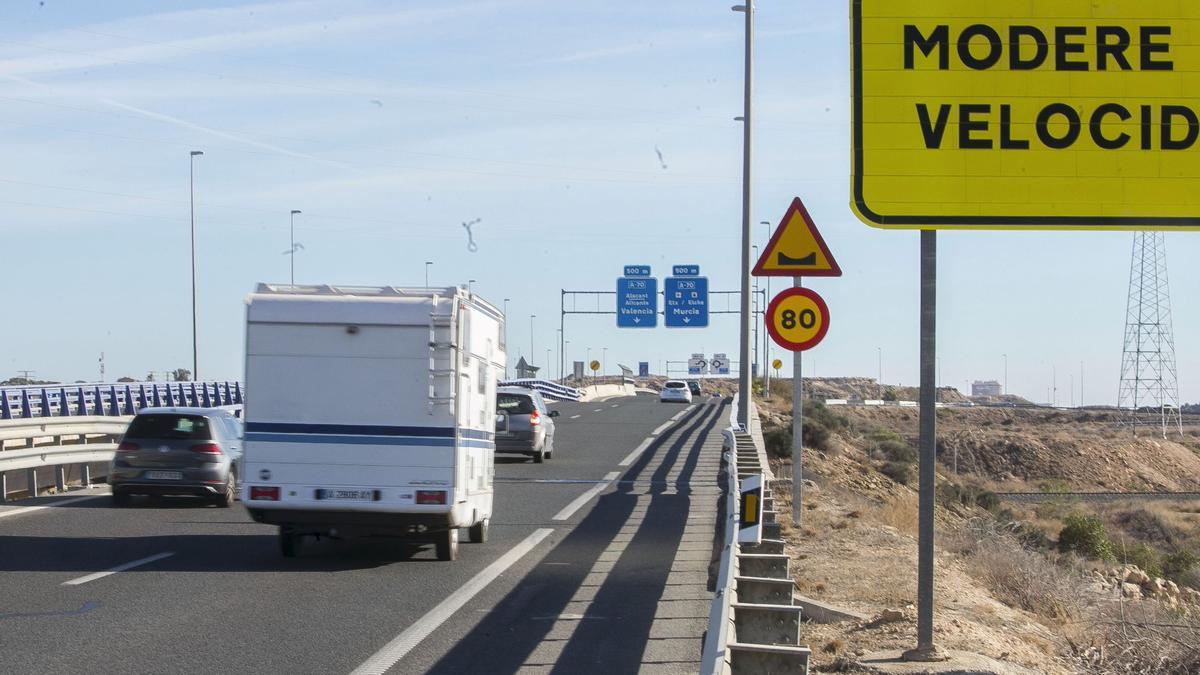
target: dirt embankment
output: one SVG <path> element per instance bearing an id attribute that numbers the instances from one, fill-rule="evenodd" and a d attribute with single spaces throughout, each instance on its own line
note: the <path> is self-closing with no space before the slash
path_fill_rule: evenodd
<path id="1" fill-rule="evenodd" d="M 1001 408 L 945 408 L 938 411 L 938 461 L 952 472 L 956 461 L 959 474 L 990 482 L 993 489 L 1013 491 L 1036 490 L 1043 481 L 1062 481 L 1079 491 L 1200 491 L 1200 427 L 1184 427 L 1184 435 L 1172 434 L 1165 438 L 1144 431 L 1136 437 L 1115 411 L 1064 411 L 1047 409 Z M 838 411 L 850 420 L 853 428 L 865 430 L 876 426 L 893 430 L 915 445 L 918 433 L 916 410 L 870 407 L 847 407 Z"/>
<path id="2" fill-rule="evenodd" d="M 1071 500 L 1037 505 L 998 503 L 985 490 L 1200 490 L 1200 427 L 1173 439 L 1136 437 L 1111 413 L 1021 409 L 946 408 L 939 411 L 939 437 L 935 641 L 944 648 L 974 652 L 1039 673 L 1200 673 L 1200 604 L 1182 582 L 1174 600 L 1152 584 L 1169 585 L 1162 579 L 1144 579 L 1143 587 L 1129 584 L 1129 576 L 1154 576 L 1128 572 L 1133 555 L 1165 574 L 1172 551 L 1200 551 L 1200 510 L 1173 501 L 1152 507 L 1141 502 L 1095 506 Z M 792 523 L 789 483 L 776 487 L 776 508 L 789 549 L 796 588 L 801 594 L 861 613 L 867 620 L 804 625 L 803 638 L 814 650 L 816 672 L 868 672 L 855 664 L 861 655 L 883 649 L 904 649 L 915 644 L 917 498 L 911 472 L 890 470 L 900 463 L 914 467 L 918 417 L 916 409 L 837 406 L 812 415 L 830 434 L 818 437 L 820 448 L 805 448 L 805 493 L 801 521 Z M 1069 514 L 1095 513 L 1107 527 L 1118 555 L 1102 560 L 1058 551 L 1056 542 Z M 759 407 L 767 434 L 786 434 L 790 426 L 789 402 L 780 397 Z M 786 452 L 773 462 L 777 477 L 793 475 Z"/>

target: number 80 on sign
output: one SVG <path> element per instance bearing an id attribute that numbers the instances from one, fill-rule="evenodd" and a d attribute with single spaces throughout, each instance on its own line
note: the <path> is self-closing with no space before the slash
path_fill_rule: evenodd
<path id="1" fill-rule="evenodd" d="M 815 346 L 824 338 L 829 326 L 829 310 L 823 299 L 812 289 L 792 287 L 779 293 L 769 304 L 765 318 L 766 327 L 773 340 L 780 346 L 791 351 L 805 351 Z"/>

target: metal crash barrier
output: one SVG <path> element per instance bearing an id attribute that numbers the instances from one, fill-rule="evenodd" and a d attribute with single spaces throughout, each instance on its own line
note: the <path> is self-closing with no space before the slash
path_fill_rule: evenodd
<path id="1" fill-rule="evenodd" d="M 793 604 L 793 583 L 769 485 L 772 477 L 760 435 L 738 426 L 736 397 L 728 427 L 724 431 L 721 485 L 724 491 L 723 538 L 720 565 L 702 654 L 701 673 L 707 675 L 774 672 L 808 674 L 811 649 L 799 646 L 801 607 Z"/>

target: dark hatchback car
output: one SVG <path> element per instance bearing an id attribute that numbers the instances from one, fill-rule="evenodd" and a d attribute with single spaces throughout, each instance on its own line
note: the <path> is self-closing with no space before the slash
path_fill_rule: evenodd
<path id="1" fill-rule="evenodd" d="M 185 495 L 207 497 L 221 507 L 229 507 L 237 496 L 237 475 L 242 449 L 242 423 L 226 409 L 174 407 L 144 409 L 135 416 L 126 431 L 110 465 L 108 478 L 114 506 L 125 506 L 133 494 L 164 495 Z"/>
<path id="2" fill-rule="evenodd" d="M 688 380 L 687 383 L 689 389 L 693 396 L 694 397 L 702 395 L 702 390 L 701 386 L 699 382 L 695 380 Z"/>

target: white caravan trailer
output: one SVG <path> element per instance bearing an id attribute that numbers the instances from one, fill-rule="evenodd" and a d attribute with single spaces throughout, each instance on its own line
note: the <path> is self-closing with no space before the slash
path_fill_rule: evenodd
<path id="1" fill-rule="evenodd" d="M 247 300 L 245 436 L 241 498 L 255 521 L 278 525 L 282 554 L 293 557 L 302 537 L 418 535 L 434 539 L 439 560 L 453 560 L 457 555 L 458 528 L 467 527 L 472 543 L 486 540 L 493 503 L 494 443 L 496 387 L 505 362 L 503 314 L 492 305 L 461 288 L 430 288 L 297 286 L 260 284 Z"/>

